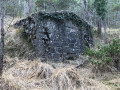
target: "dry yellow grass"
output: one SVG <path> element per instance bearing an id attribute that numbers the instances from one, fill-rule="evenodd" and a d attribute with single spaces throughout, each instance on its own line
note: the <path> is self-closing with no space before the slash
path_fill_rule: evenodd
<path id="1" fill-rule="evenodd" d="M 56 70 L 56 71 L 50 79 L 49 81 L 50 81 L 52 85 L 51 84 L 52 88 L 51 86 L 52 89 L 50 90 L 108 90 L 109 88 L 104 85 L 103 84 L 98 82 L 91 79 L 88 79 L 88 78 L 81 75 L 73 69 L 69 68 L 64 68 L 62 69 Z"/>
<path id="2" fill-rule="evenodd" d="M 40 82 L 39 81 L 40 79 L 42 83 L 47 79 L 54 73 L 54 69 L 49 65 L 44 63 L 42 63 L 36 60 L 37 61 L 23 61 L 25 62 L 21 61 L 18 61 L 15 65 L 15 66 L 4 72 L 3 71 L 3 75 L 2 77 L 6 80 L 4 81 L 9 81 L 11 85 L 14 85 L 12 86 L 19 88 L 23 88 L 20 90 L 27 90 L 25 89 L 29 88 L 33 86 L 34 88 L 34 84 L 37 83 L 36 81 Z"/>
<path id="3" fill-rule="evenodd" d="M 36 60 L 37 61 L 20 61 L 16 62 L 15 66 L 14 66 L 3 73 L 3 78 L 10 83 L 10 85 L 20 89 L 21 90 L 54 90 L 101 90 L 102 87 L 102 90 L 109 90 L 109 87 L 108 87 L 97 81 L 90 79 L 79 74 L 75 69 L 69 68 L 55 69 L 50 65 L 46 64 Z"/>

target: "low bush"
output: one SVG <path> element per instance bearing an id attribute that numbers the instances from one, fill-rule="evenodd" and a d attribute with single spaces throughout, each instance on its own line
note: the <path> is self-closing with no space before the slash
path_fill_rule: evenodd
<path id="1" fill-rule="evenodd" d="M 114 65 L 116 64 L 120 64 L 119 61 L 120 63 L 120 39 L 117 40 L 114 40 L 108 45 L 101 47 L 97 50 L 96 50 L 90 48 L 86 48 L 88 49 L 83 53 L 86 55 L 90 56 L 90 60 L 92 64 L 96 66 L 98 68 L 103 70 L 103 68 L 107 67 L 109 64 L 110 66 L 112 62 L 112 65 L 118 69 L 120 68 L 119 65 Z"/>

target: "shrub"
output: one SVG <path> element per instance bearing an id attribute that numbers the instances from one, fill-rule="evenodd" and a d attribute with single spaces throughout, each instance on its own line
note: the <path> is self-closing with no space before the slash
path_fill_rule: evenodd
<path id="1" fill-rule="evenodd" d="M 108 45 L 101 47 L 97 50 L 92 49 L 88 48 L 87 49 L 84 53 L 86 55 L 90 56 L 90 60 L 92 64 L 96 66 L 97 68 L 102 69 L 104 68 L 102 67 L 108 67 L 106 66 L 110 65 L 111 61 L 112 63 L 116 62 L 116 59 L 114 58 L 117 58 L 117 61 L 120 61 L 119 57 L 120 59 L 120 39 L 117 40 L 114 40 Z"/>

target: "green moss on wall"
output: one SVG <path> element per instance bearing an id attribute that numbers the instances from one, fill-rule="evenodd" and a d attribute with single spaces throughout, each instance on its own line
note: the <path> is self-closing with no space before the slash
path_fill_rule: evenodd
<path id="1" fill-rule="evenodd" d="M 53 20 L 58 23 L 63 22 L 65 20 L 69 20 L 73 22 L 73 24 L 74 24 L 78 27 L 86 27 L 87 30 L 91 30 L 92 27 L 86 22 L 78 16 L 75 14 L 71 12 L 67 12 L 63 11 L 65 12 L 58 12 L 50 13 L 42 12 L 36 13 L 38 18 L 38 19 L 42 21 L 42 20 L 49 19 Z M 33 15 L 34 17 L 34 14 Z"/>

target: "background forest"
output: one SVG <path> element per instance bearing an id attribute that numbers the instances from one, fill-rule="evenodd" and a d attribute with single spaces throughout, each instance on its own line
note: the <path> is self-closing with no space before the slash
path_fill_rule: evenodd
<path id="1" fill-rule="evenodd" d="M 88 17 L 91 19 L 87 20 L 93 25 L 95 25 L 97 21 L 98 16 L 97 13 L 96 9 L 94 4 L 98 2 L 99 4 L 100 0 L 96 0 L 96 2 L 93 1 L 95 0 L 7 0 L 6 3 L 6 15 L 8 15 L 14 17 L 24 17 L 32 13 L 34 13 L 42 10 L 52 12 L 56 10 L 56 11 L 61 10 L 66 10 L 71 11 L 75 13 L 81 17 L 81 18 L 86 19 L 86 17 Z M 106 15 L 105 20 L 107 24 L 108 27 L 115 27 L 115 28 L 119 27 L 120 23 L 119 21 L 120 9 L 120 0 L 103 0 L 103 6 L 101 8 L 101 12 L 105 12 L 102 10 L 105 9 L 106 11 Z M 0 7 L 2 7 L 2 0 L 0 2 Z M 106 2 L 106 6 L 104 8 L 104 2 Z"/>

